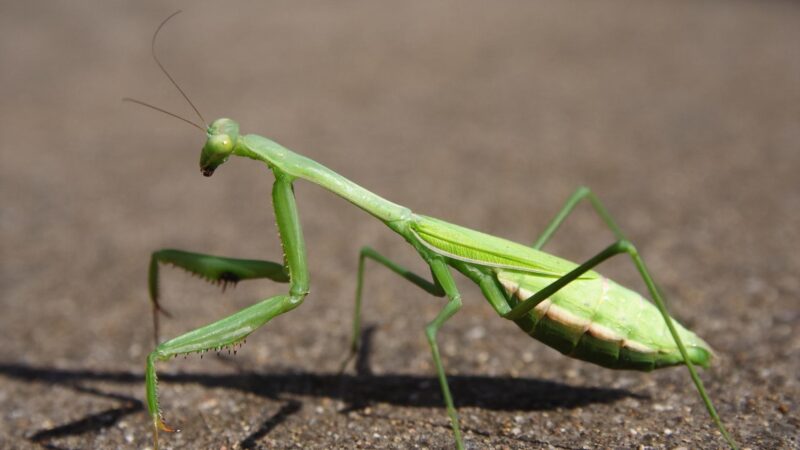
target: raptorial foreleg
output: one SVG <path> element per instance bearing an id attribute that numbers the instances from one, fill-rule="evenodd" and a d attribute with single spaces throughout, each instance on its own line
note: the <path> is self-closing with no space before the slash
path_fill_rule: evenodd
<path id="1" fill-rule="evenodd" d="M 152 253 L 148 273 L 148 289 L 153 311 L 153 328 L 155 345 L 159 344 L 159 315 L 172 316 L 160 305 L 160 289 L 159 264 L 168 264 L 183 269 L 212 283 L 221 285 L 223 290 L 230 284 L 234 284 L 243 280 L 267 278 L 274 281 L 284 283 L 289 281 L 289 276 L 283 264 L 267 261 L 246 259 L 230 258 L 173 249 L 162 249 Z"/>
<path id="2" fill-rule="evenodd" d="M 158 345 L 155 350 L 148 355 L 146 365 L 146 390 L 148 409 L 153 422 L 154 446 L 158 448 L 158 430 L 175 431 L 163 421 L 158 402 L 156 363 L 178 355 L 206 351 L 235 345 L 243 340 L 251 333 L 274 317 L 298 307 L 303 301 L 309 290 L 309 281 L 304 240 L 300 224 L 290 178 L 276 171 L 276 180 L 273 186 L 272 199 L 279 233 L 285 256 L 286 268 L 290 281 L 289 294 L 271 297 L 220 320 L 187 333 Z"/>

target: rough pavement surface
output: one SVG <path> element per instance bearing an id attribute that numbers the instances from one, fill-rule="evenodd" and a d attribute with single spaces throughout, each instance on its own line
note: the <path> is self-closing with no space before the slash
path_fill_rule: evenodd
<path id="1" fill-rule="evenodd" d="M 207 118 L 230 116 L 240 121 L 244 131 L 268 136 L 324 164 L 389 199 L 423 213 L 522 242 L 532 242 L 570 193 L 581 184 L 594 189 L 642 252 L 680 320 L 707 340 L 720 355 L 702 376 L 730 431 L 747 448 L 797 448 L 800 423 L 800 181 L 800 6 L 791 2 L 613 2 L 568 4 L 457 2 L 243 3 L 234 8 L 203 2 L 0 2 L 0 261 L 0 448 L 146 448 L 152 445 L 143 399 L 143 361 L 153 346 L 145 277 L 150 250 L 167 247 L 276 261 L 281 257 L 269 199 L 271 175 L 259 164 L 237 158 L 206 180 L 196 165 L 204 136 L 182 122 L 119 100 L 130 95 L 195 119 L 149 56 L 150 37 L 156 25 L 178 7 L 186 9 L 161 35 L 161 57 Z M 350 204 L 312 185 L 297 182 L 296 191 L 308 247 L 313 290 L 303 306 L 254 333 L 236 356 L 179 359 L 160 365 L 162 406 L 167 420 L 184 431 L 163 437 L 163 448 L 450 448 L 453 442 L 422 328 L 443 304 L 375 265 L 368 266 L 364 318 L 366 344 L 355 368 L 336 376 L 349 337 L 358 248 L 367 244 L 425 274 L 425 267 L 403 241 Z M 466 305 L 441 331 L 440 341 L 469 448 L 719 448 L 724 445 L 682 367 L 647 374 L 612 371 L 570 359 L 526 337 L 513 324 L 498 318 L 474 286 L 458 277 Z M 164 336 L 174 336 L 286 289 L 268 282 L 249 282 L 224 292 L 174 269 L 163 270 L 163 299 L 175 318 L 164 321 Z M 583 204 L 546 249 L 574 260 L 587 259 L 613 239 L 590 209 Z M 641 291 L 643 285 L 627 259 L 606 263 L 600 271 Z"/>

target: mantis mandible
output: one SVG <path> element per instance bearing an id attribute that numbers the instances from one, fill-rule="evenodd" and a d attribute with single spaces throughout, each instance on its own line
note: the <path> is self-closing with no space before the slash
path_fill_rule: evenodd
<path id="1" fill-rule="evenodd" d="M 465 448 L 458 419 L 437 344 L 437 332 L 462 307 L 462 300 L 450 269 L 454 269 L 479 286 L 485 298 L 500 317 L 512 321 L 527 334 L 566 355 L 609 368 L 646 371 L 684 364 L 709 414 L 731 449 L 739 448 L 725 428 L 695 370 L 695 364 L 708 368 L 713 352 L 707 343 L 672 318 L 638 250 L 625 236 L 596 195 L 584 186 L 575 192 L 531 247 L 419 214 L 383 198 L 314 161 L 259 135 L 241 134 L 237 122 L 223 117 L 204 127 L 182 117 L 141 101 L 125 98 L 187 122 L 207 134 L 200 156 L 200 171 L 208 178 L 232 156 L 249 158 L 264 163 L 273 174 L 272 202 L 284 255 L 283 262 L 238 259 L 166 249 L 153 252 L 149 268 L 149 292 L 152 305 L 156 346 L 146 359 L 146 400 L 153 428 L 154 447 L 158 448 L 158 431 L 176 431 L 164 422 L 158 402 L 156 363 L 180 355 L 234 347 L 273 318 L 301 306 L 310 289 L 305 245 L 293 189 L 295 180 L 305 180 L 318 185 L 369 213 L 405 239 L 430 268 L 432 280 L 414 273 L 367 246 L 360 251 L 350 353 L 342 368 L 358 350 L 365 259 L 373 260 L 428 293 L 448 300 L 437 316 L 428 323 L 425 330 L 457 449 Z M 220 284 L 261 278 L 289 284 L 288 293 L 267 298 L 227 317 L 158 344 L 158 316 L 165 312 L 159 304 L 159 264 L 171 264 Z M 617 241 L 580 265 L 546 253 L 541 250 L 578 203 L 586 199 L 615 236 Z M 645 284 L 654 303 L 592 270 L 614 255 L 628 255 Z M 179 10 L 161 23 L 152 37 L 152 52 L 157 64 L 205 124 L 203 117 L 156 57 L 155 44 L 159 31 Z"/>

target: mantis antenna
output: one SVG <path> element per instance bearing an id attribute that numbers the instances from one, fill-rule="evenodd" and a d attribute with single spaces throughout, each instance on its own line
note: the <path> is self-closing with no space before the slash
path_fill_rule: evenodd
<path id="1" fill-rule="evenodd" d="M 131 102 L 150 108 L 168 115 L 181 120 L 205 132 L 206 130 L 199 125 L 187 119 L 176 114 L 155 106 L 139 100 L 127 97 L 126 97 L 121 100 Z"/>
<path id="2" fill-rule="evenodd" d="M 125 97 L 121 101 L 129 101 L 158 111 L 181 120 L 205 132 L 208 127 L 207 122 L 194 104 L 183 90 L 166 69 L 159 59 L 156 52 L 156 45 L 158 34 L 167 22 L 182 11 L 178 10 L 163 20 L 154 33 L 151 42 L 151 53 L 153 58 L 161 70 L 180 93 L 201 120 L 206 126 L 205 128 L 183 117 L 142 101 L 136 99 Z"/>

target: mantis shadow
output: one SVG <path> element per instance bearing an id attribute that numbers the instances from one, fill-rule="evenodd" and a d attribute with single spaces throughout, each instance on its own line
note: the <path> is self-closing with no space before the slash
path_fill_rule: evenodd
<path id="1" fill-rule="evenodd" d="M 360 410 L 374 403 L 388 403 L 394 405 L 412 407 L 441 407 L 443 403 L 437 378 L 433 376 L 394 374 L 373 375 L 369 368 L 373 328 L 366 328 L 363 334 L 363 343 L 356 358 L 356 374 L 303 372 L 263 373 L 248 371 L 231 374 L 188 373 L 161 374 L 158 379 L 169 384 L 195 384 L 211 388 L 222 388 L 242 391 L 283 403 L 280 409 L 265 420 L 260 427 L 239 443 L 244 448 L 254 448 L 259 440 L 277 426 L 302 408 L 301 402 L 289 396 L 311 396 L 337 399 L 346 403 L 341 413 Z M 455 375 L 447 377 L 458 407 L 472 406 L 484 409 L 503 411 L 520 410 L 525 411 L 552 410 L 558 408 L 574 408 L 590 404 L 614 402 L 624 398 L 643 398 L 623 389 L 577 387 L 562 383 L 532 379 L 473 375 Z M 56 438 L 96 432 L 113 426 L 125 416 L 146 411 L 143 402 L 127 395 L 106 392 L 83 385 L 93 382 L 115 383 L 120 385 L 143 384 L 144 378 L 141 372 L 106 370 L 68 370 L 11 363 L 0 363 L 0 375 L 25 382 L 69 387 L 79 393 L 114 399 L 120 401 L 120 406 L 89 415 L 62 425 L 34 431 L 27 437 L 29 441 L 50 449 L 61 449 L 50 441 Z"/>

